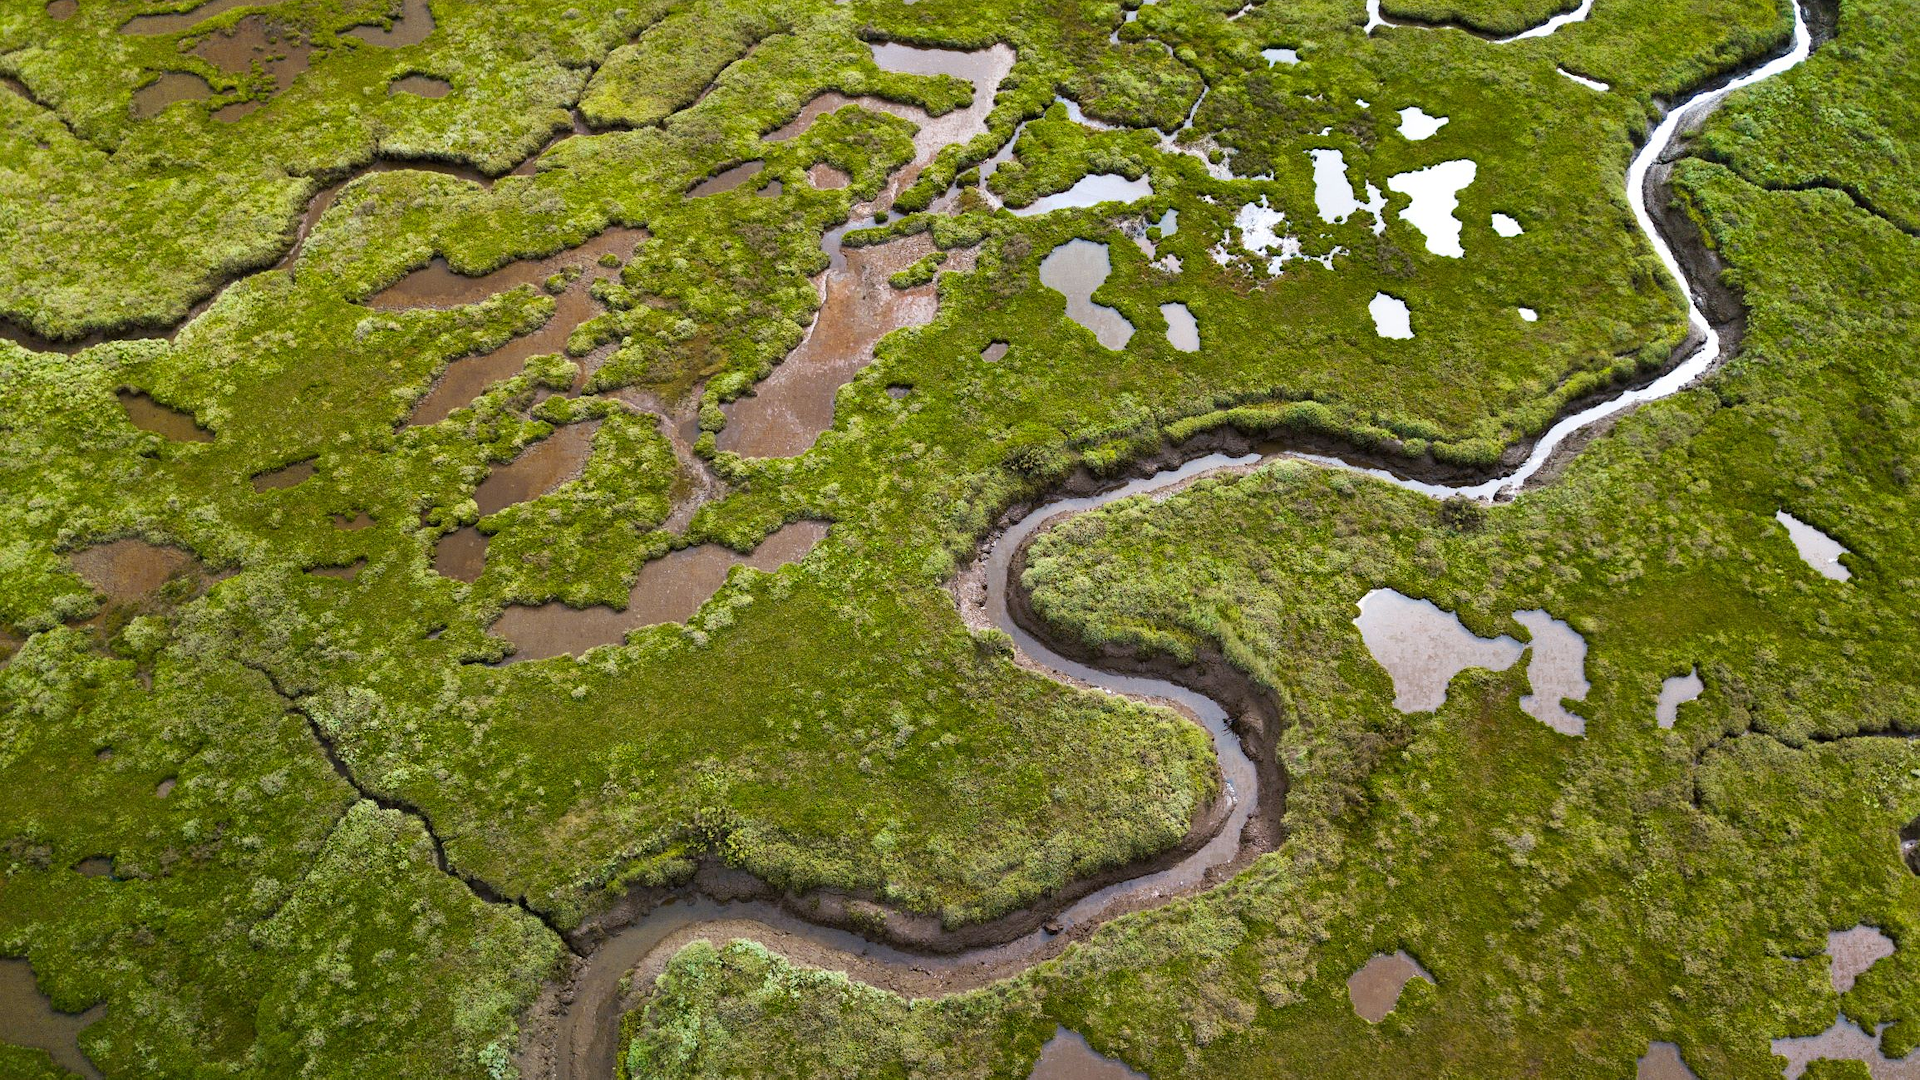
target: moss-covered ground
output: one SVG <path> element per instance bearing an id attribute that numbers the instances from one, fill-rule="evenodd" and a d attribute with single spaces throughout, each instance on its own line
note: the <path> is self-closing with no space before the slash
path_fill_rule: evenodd
<path id="1" fill-rule="evenodd" d="M 1658 101 L 1780 48 L 1791 23 L 1776 0 L 1609 0 L 1550 38 L 1501 47 L 1453 30 L 1363 30 L 1361 2 L 1159 0 L 1128 22 L 1111 2 L 430 2 L 432 33 L 396 46 L 351 31 L 420 12 L 371 0 L 280 0 L 158 34 L 122 33 L 130 18 L 185 4 L 11 0 L 1 7 L 0 165 L 0 314 L 28 344 L 107 337 L 76 354 L 0 346 L 0 954 L 24 955 L 59 1006 L 108 1005 L 80 1042 L 106 1075 L 505 1076 L 522 1011 L 563 962 L 567 931 L 633 884 L 681 882 L 708 855 L 788 888 L 858 891 L 960 927 L 1036 902 L 1069 881 L 1168 848 L 1214 787 L 1205 737 L 1168 711 L 1076 691 L 1019 667 L 961 623 L 944 585 L 1001 513 L 1083 465 L 1101 472 L 1207 426 L 1287 427 L 1411 461 L 1480 468 L 1576 398 L 1662 364 L 1683 331 L 1681 302 L 1634 226 L 1620 177 Z M 1902 560 L 1912 250 L 1895 10 L 1862 2 L 1788 95 L 1833 95 L 1893 156 L 1788 126 L 1796 98 L 1747 96 L 1707 130 L 1680 183 L 1755 305 L 1747 354 L 1708 389 L 1636 416 L 1557 481 L 1462 534 L 1415 496 L 1294 466 L 1075 524 L 1036 559 L 1036 602 L 1066 632 L 1176 650 L 1211 640 L 1288 701 L 1291 839 L 1226 888 L 1127 922 L 1009 985 L 916 1007 L 744 948 L 690 952 L 669 975 L 628 1056 L 637 1073 L 1018 1073 L 1059 1018 L 1159 1074 L 1416 1063 L 1465 1075 L 1613 1070 L 1653 1036 L 1677 1038 L 1704 1076 L 1763 1067 L 1765 1036 L 1824 1027 L 1818 936 L 1864 917 L 1897 933 L 1911 877 L 1881 850 L 1914 811 L 1903 742 L 1809 739 L 1897 728 L 1910 705 Z M 709 459 L 727 493 L 670 533 L 671 499 L 693 486 L 644 400 L 699 401 L 709 431 L 806 333 L 826 234 L 913 156 L 910 122 L 849 106 L 782 143 L 764 140 L 818 94 L 876 95 L 942 115 L 968 101 L 966 82 L 879 69 L 867 41 L 1017 50 L 981 139 L 941 152 L 884 226 L 978 252 L 971 273 L 942 273 L 935 322 L 887 338 L 812 451 L 792 460 Z M 1572 747 L 1514 709 L 1517 673 L 1463 682 L 1438 716 L 1400 719 L 1345 621 L 1360 590 L 1385 582 L 1460 607 L 1477 629 L 1543 604 L 1589 635 L 1592 737 Z M 574 246 L 612 225 L 646 229 L 569 343 L 432 426 L 404 422 L 447 365 L 540 327 L 555 301 L 529 287 L 461 307 L 376 311 L 367 299 L 437 256 L 467 274 Z M 488 626 L 508 603 L 620 603 L 643 561 L 699 541 L 745 548 L 800 518 L 833 526 L 798 566 L 737 574 L 689 624 L 652 627 L 585 656 L 509 665 Z M 1479 166 L 1459 205 L 1466 258 L 1436 256 L 1398 211 L 1320 222 L 1308 149 L 1342 150 L 1357 186 L 1462 156 Z M 1041 258 L 1073 236 L 1109 243 L 1114 273 L 1096 296 L 1136 325 L 1127 350 L 1105 351 L 1036 277 Z M 551 493 L 480 519 L 475 486 L 561 423 L 600 421 L 586 468 Z M 1378 1031 L 1360 1032 L 1335 990 L 1367 953 L 1400 943 L 1438 975 Z M 190 552 L 195 568 L 143 596 L 105 597 L 74 571 L 72 554 L 124 536 Z M 288 80 L 204 60 L 208 37 L 259 18 L 313 53 Z M 1767 519 L 1783 505 L 1858 552 L 1848 586 L 1811 578 Z M 1145 204 L 1017 217 L 1005 211 L 1104 171 L 1152 181 Z M 1263 197 L 1313 256 L 1271 276 L 1231 223 Z M 1901 956 L 1864 977 L 1848 1008 L 1909 1042 Z M 1651 687 L 1696 662 L 1709 685 L 1673 735 L 1650 729 Z M 1539 3 L 1387 6 L 1498 31 L 1551 13 Z M 494 539 L 471 586 L 431 569 L 437 540 L 473 523 Z M 212 441 L 173 441 L 131 425 L 122 390 L 190 414 Z M 212 94 L 140 116 L 134 94 L 165 71 L 199 74 Z M 782 192 L 684 197 L 705 176 L 753 159 Z M 1378 339 L 1365 306 L 1381 290 L 1411 305 L 1417 337 Z M 1150 263 L 1123 228 L 1172 209 L 1179 225 Z M 1173 350 L 1157 305 L 1189 305 L 1204 349 Z M 1426 142 L 1401 138 L 1394 111 L 1413 104 L 1450 122 Z M 310 198 L 349 176 L 284 268 Z M 311 479 L 260 491 L 249 478 L 310 460 Z M 387 89 L 414 73 L 452 85 L 439 99 Z M 814 190 L 805 174 L 824 161 L 852 177 L 847 189 Z M 1121 130 L 1074 125 L 1062 95 Z M 0 1068 L 41 1069 L 45 1059 L 0 1049 Z M 1023 120 L 1013 157 L 972 187 Z M 1523 236 L 1496 237 L 1491 213 L 1519 218 Z M 923 214 L 957 180 L 955 210 Z M 1595 94 L 1556 66 L 1612 83 Z"/>

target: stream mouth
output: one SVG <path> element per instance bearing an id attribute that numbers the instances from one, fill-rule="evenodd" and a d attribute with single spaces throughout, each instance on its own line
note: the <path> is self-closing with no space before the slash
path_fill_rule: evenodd
<path id="1" fill-rule="evenodd" d="M 1203 437 L 1135 467 L 1143 471 L 1173 459 L 1173 467 L 1100 491 L 1101 482 L 1079 473 L 1062 493 L 1021 514 L 983 541 L 977 558 L 951 587 L 963 622 L 976 629 L 996 628 L 1014 640 L 1016 662 L 1064 683 L 1170 705 L 1208 732 L 1219 760 L 1220 796 L 1173 857 L 1130 867 L 1056 897 L 1057 910 L 1038 905 L 998 921 L 934 939 L 900 934 L 906 949 L 823 924 L 843 921 L 859 901 L 822 904 L 821 897 L 766 899 L 765 884 L 725 870 L 673 893 L 639 896 L 573 937 L 582 953 L 569 975 L 529 1011 L 519 1061 L 524 1076 L 566 1080 L 614 1076 L 620 1016 L 644 1001 L 656 977 L 679 949 L 696 940 L 751 939 L 799 964 L 827 968 L 909 997 L 937 996 L 984 985 L 1051 957 L 1114 917 L 1207 889 L 1279 842 L 1286 781 L 1272 752 L 1277 723 L 1265 693 L 1215 653 L 1185 667 L 1123 653 L 1096 653 L 1052 640 L 1017 586 L 1026 546 L 1037 533 L 1073 514 L 1137 495 L 1163 497 L 1208 474 L 1243 471 L 1286 456 L 1369 475 L 1438 499 L 1465 497 L 1486 502 L 1510 496 L 1543 470 L 1569 440 L 1628 408 L 1682 391 L 1721 361 L 1727 345 L 1699 302 L 1710 290 L 1690 277 L 1649 209 L 1649 173 L 1686 129 L 1729 92 L 1784 72 L 1807 58 L 1811 43 L 1804 0 L 1795 0 L 1792 47 L 1741 75 L 1701 88 L 1668 112 L 1629 164 L 1627 187 L 1637 223 L 1686 296 L 1696 349 L 1664 375 L 1560 419 L 1536 441 L 1524 462 L 1511 472 L 1457 485 L 1412 480 L 1334 457 L 1269 445 L 1256 452 L 1194 454 L 1223 445 L 1249 450 L 1251 441 Z M 866 904 L 888 924 L 909 918 Z"/>

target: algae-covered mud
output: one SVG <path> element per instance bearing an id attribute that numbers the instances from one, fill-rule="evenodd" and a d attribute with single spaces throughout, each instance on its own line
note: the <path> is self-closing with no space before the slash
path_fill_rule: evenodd
<path id="1" fill-rule="evenodd" d="M 1920 845 L 1913 399 L 1920 377 L 1912 13 L 1890 0 L 1152 0 L 1050 4 L 930 1 L 23 0 L 0 5 L 0 1075 L 31 1077 L 1903 1076 L 1920 1066 Z"/>

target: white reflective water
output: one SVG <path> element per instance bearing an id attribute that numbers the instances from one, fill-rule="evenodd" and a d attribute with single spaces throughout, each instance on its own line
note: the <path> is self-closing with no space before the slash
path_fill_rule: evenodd
<path id="1" fill-rule="evenodd" d="M 1446 257 L 1459 258 L 1465 254 L 1460 240 L 1462 225 L 1454 213 L 1458 206 L 1458 193 L 1472 182 L 1477 172 L 1477 163 L 1467 159 L 1458 159 L 1390 177 L 1388 189 L 1410 196 L 1411 202 L 1399 215 L 1422 233 L 1429 251 Z"/>
<path id="2" fill-rule="evenodd" d="M 1667 677 L 1662 683 L 1656 706 L 1656 721 L 1659 728 L 1670 729 L 1676 723 L 1679 706 L 1699 698 L 1704 690 L 1704 685 L 1695 667 L 1687 675 Z"/>
<path id="3" fill-rule="evenodd" d="M 1531 635 L 1528 675 L 1531 693 L 1522 697 L 1519 703 L 1522 710 L 1562 734 L 1585 736 L 1586 719 L 1565 710 L 1562 699 L 1583 700 L 1591 685 L 1584 675 L 1585 639 L 1563 621 L 1552 618 L 1546 611 L 1537 609 L 1515 613 L 1514 617 Z"/>
<path id="4" fill-rule="evenodd" d="M 1573 81 L 1598 92 L 1605 92 L 1611 89 L 1609 83 L 1576 74 L 1568 71 L 1563 68 L 1556 68 L 1558 73 Z"/>
<path id="5" fill-rule="evenodd" d="M 1400 119 L 1399 132 L 1408 141 L 1422 141 L 1434 135 L 1440 128 L 1448 123 L 1450 118 L 1443 116 L 1430 116 L 1417 106 L 1411 106 L 1398 111 Z"/>
<path id="6" fill-rule="evenodd" d="M 1299 58 L 1296 50 L 1287 48 L 1270 48 L 1261 50 L 1260 54 L 1267 62 L 1269 67 L 1279 64 L 1295 65 L 1299 63 Z"/>
<path id="7" fill-rule="evenodd" d="M 1534 309 L 1522 306 L 1517 309 L 1519 315 L 1522 320 L 1529 323 L 1538 321 L 1538 314 Z"/>
<path id="8" fill-rule="evenodd" d="M 1464 627 L 1457 615 L 1443 610 L 1429 600 L 1414 599 L 1391 589 L 1374 589 L 1359 601 L 1360 616 L 1353 620 L 1370 654 L 1391 676 L 1395 691 L 1394 707 L 1404 713 L 1434 711 L 1444 704 L 1451 679 L 1462 671 L 1476 667 L 1497 671 L 1511 667 L 1526 647 L 1506 634 L 1492 639 L 1481 638 Z"/>
<path id="9" fill-rule="evenodd" d="M 1011 210 L 1016 216 L 1032 216 L 1062 209 L 1089 207 L 1108 202 L 1131 203 L 1152 196 L 1153 191 L 1148 177 L 1131 180 L 1117 174 L 1104 173 L 1085 176 L 1067 190 L 1043 197 L 1026 207 Z"/>
<path id="10" fill-rule="evenodd" d="M 1410 339 L 1414 337 L 1409 306 L 1403 301 L 1386 293 L 1376 293 L 1369 305 L 1369 312 L 1373 319 L 1378 336 L 1390 339 Z"/>
<path id="11" fill-rule="evenodd" d="M 1839 561 L 1849 550 L 1828 535 L 1785 511 L 1776 511 L 1775 519 L 1785 527 L 1795 547 L 1805 562 L 1823 576 L 1833 580 L 1846 581 L 1852 577 L 1851 570 Z"/>
<path id="12" fill-rule="evenodd" d="M 1502 237 L 1512 237 L 1522 235 L 1524 230 L 1518 220 L 1508 215 L 1496 212 L 1491 215 L 1491 225 L 1496 234 Z"/>
<path id="13" fill-rule="evenodd" d="M 1109 245 L 1075 238 L 1055 248 L 1041 263 L 1039 274 L 1042 283 L 1066 297 L 1068 316 L 1095 334 L 1101 345 L 1112 350 L 1124 348 L 1134 332 L 1133 325 L 1116 310 L 1093 302 L 1090 297 L 1111 274 Z"/>
<path id="14" fill-rule="evenodd" d="M 1170 302 L 1159 305 L 1159 310 L 1168 323 L 1167 337 L 1171 345 L 1177 350 L 1196 353 L 1200 347 L 1200 337 L 1197 321 L 1188 307 L 1184 303 Z"/>
<path id="15" fill-rule="evenodd" d="M 1314 149 L 1307 152 L 1312 160 L 1315 189 L 1314 195 L 1317 212 L 1324 221 L 1334 224 L 1344 223 L 1354 211 L 1364 208 L 1364 204 L 1356 197 L 1348 175 L 1343 153 L 1335 149 Z"/>

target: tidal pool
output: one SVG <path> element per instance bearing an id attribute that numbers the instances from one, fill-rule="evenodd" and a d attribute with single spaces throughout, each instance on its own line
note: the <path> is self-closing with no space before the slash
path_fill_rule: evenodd
<path id="1" fill-rule="evenodd" d="M 1523 321 L 1531 323 L 1538 320 L 1538 313 L 1534 309 L 1522 306 L 1517 309 L 1519 316 Z"/>
<path id="2" fill-rule="evenodd" d="M 1391 954 L 1377 954 L 1347 980 L 1350 1001 L 1356 1014 L 1369 1023 L 1379 1023 L 1393 1011 L 1406 984 L 1416 977 L 1426 980 L 1430 985 L 1435 984 L 1434 978 L 1405 951 L 1401 950 Z"/>
<path id="3" fill-rule="evenodd" d="M 211 94 L 211 87 L 200 75 L 185 72 L 169 71 L 161 74 L 157 80 L 135 91 L 131 100 L 134 118 L 147 119 L 158 115 L 171 105 L 183 101 L 207 99 Z"/>
<path id="4" fill-rule="evenodd" d="M 69 559 L 80 577 L 115 603 L 134 603 L 153 593 L 173 577 L 190 572 L 198 564 L 191 554 L 179 548 L 159 546 L 137 538 L 126 538 L 73 552 Z"/>
<path id="5" fill-rule="evenodd" d="M 1656 721 L 1659 728 L 1670 729 L 1676 724 L 1679 705 L 1698 699 L 1704 691 L 1704 685 L 1695 667 L 1687 675 L 1667 677 L 1662 683 L 1656 707 Z"/>
<path id="6" fill-rule="evenodd" d="M 247 6 L 270 7 L 279 0 L 208 0 L 210 1 L 183 12 L 167 13 L 135 16 L 120 27 L 120 32 L 127 34 L 152 35 L 169 34 L 188 29 L 200 23 L 231 10 Z"/>
<path id="7" fill-rule="evenodd" d="M 1812 1061 L 1824 1059 L 1861 1061 L 1867 1065 L 1873 1080 L 1920 1080 L 1920 1051 L 1901 1059 L 1889 1059 L 1883 1056 L 1880 1037 L 1888 1025 L 1883 1024 L 1871 1035 L 1842 1015 L 1837 1015 L 1834 1024 L 1826 1030 L 1815 1035 L 1771 1040 L 1770 1047 L 1774 1055 L 1786 1058 L 1788 1063 L 1783 1071 L 1784 1080 L 1798 1080 Z"/>
<path id="8" fill-rule="evenodd" d="M 447 534 L 440 539 L 435 548 L 433 564 L 436 572 L 444 576 L 467 583 L 474 583 L 482 574 L 489 537 L 473 526 L 465 526 Z"/>
<path id="9" fill-rule="evenodd" d="M 1411 203 L 1399 214 L 1423 234 L 1429 252 L 1457 259 L 1465 254 L 1460 242 L 1462 224 L 1453 214 L 1458 205 L 1458 192 L 1470 184 L 1477 173 L 1477 163 L 1467 159 L 1456 159 L 1423 169 L 1395 175 L 1388 180 L 1388 189 L 1410 196 Z"/>
<path id="10" fill-rule="evenodd" d="M 65 1013 L 54 1008 L 48 998 L 39 991 L 30 965 L 26 959 L 0 958 L 0 1042 L 43 1050 L 50 1054 L 58 1065 L 91 1080 L 99 1080 L 101 1073 L 81 1051 L 77 1042 L 80 1033 L 104 1014 L 105 1004 L 99 1004 L 80 1013 Z"/>
<path id="11" fill-rule="evenodd" d="M 1656 1041 L 1650 1043 L 1646 1054 L 1637 1059 L 1636 1080 L 1697 1080 L 1696 1074 L 1686 1065 L 1677 1045 L 1670 1042 Z"/>
<path id="12" fill-rule="evenodd" d="M 252 485 L 257 492 L 278 489 L 285 489 L 297 486 L 313 476 L 316 470 L 316 459 L 310 458 L 255 475 L 251 479 Z"/>
<path id="13" fill-rule="evenodd" d="M 1400 118 L 1399 133 L 1408 141 L 1422 141 L 1434 135 L 1440 128 L 1448 123 L 1451 118 L 1443 116 L 1430 116 L 1417 106 L 1411 106 L 1397 111 Z"/>
<path id="14" fill-rule="evenodd" d="M 235 74 L 246 74 L 257 66 L 273 78 L 276 92 L 287 88 L 296 77 L 308 69 L 313 46 L 300 35 L 268 21 L 264 15 L 250 15 L 224 31 L 207 35 L 192 49 L 193 53 L 224 71 Z"/>
<path id="15" fill-rule="evenodd" d="M 1112 271 L 1108 244 L 1079 239 L 1074 239 L 1055 248 L 1041 263 L 1039 273 L 1042 283 L 1063 295 L 1067 301 L 1067 316 L 1094 333 L 1102 346 L 1113 351 L 1124 348 L 1134 332 L 1132 324 L 1115 309 L 1092 302 L 1091 296 L 1106 280 Z"/>
<path id="16" fill-rule="evenodd" d="M 1556 68 L 1559 74 L 1581 85 L 1598 92 L 1607 92 L 1610 88 L 1610 84 L 1594 79 L 1579 75 L 1562 68 Z"/>
<path id="17" fill-rule="evenodd" d="M 1343 223 L 1356 211 L 1367 207 L 1356 197 L 1348 175 L 1343 153 L 1334 149 L 1313 149 L 1307 151 L 1313 163 L 1314 195 L 1317 213 L 1325 221 L 1332 224 Z"/>
<path id="18" fill-rule="evenodd" d="M 453 89 L 450 82 L 433 76 L 421 74 L 410 74 L 395 80 L 389 84 L 389 94 L 410 94 L 427 98 L 443 98 Z"/>
<path id="19" fill-rule="evenodd" d="M 1543 610 L 1515 612 L 1514 619 L 1527 629 L 1531 635 L 1528 675 L 1531 693 L 1520 699 L 1520 708 L 1562 734 L 1581 736 L 1585 734 L 1585 720 L 1563 708 L 1562 699 L 1583 700 L 1591 685 L 1584 675 L 1585 643 L 1583 638 L 1566 623 L 1553 618 Z"/>
<path id="20" fill-rule="evenodd" d="M 1785 527 L 1794 545 L 1805 562 L 1823 576 L 1833 580 L 1846 581 L 1852 577 L 1850 569 L 1840 562 L 1840 557 L 1849 550 L 1828 535 L 1785 511 L 1776 511 L 1775 519 Z"/>
<path id="21" fill-rule="evenodd" d="M 1175 349 L 1186 352 L 1197 352 L 1201 346 L 1197 321 L 1185 303 L 1171 302 L 1159 305 L 1159 309 L 1168 324 L 1167 338 Z"/>
<path id="22" fill-rule="evenodd" d="M 346 31 L 370 45 L 386 48 L 395 48 L 419 44 L 429 36 L 435 27 L 428 0 L 404 0 L 401 16 L 389 27 L 361 24 Z"/>
<path id="23" fill-rule="evenodd" d="M 1835 992 L 1844 994 L 1852 989 L 1858 978 L 1880 960 L 1892 956 L 1896 950 L 1895 943 L 1876 927 L 1861 924 L 1845 931 L 1829 931 L 1826 954 L 1830 959 L 1830 980 Z"/>
<path id="24" fill-rule="evenodd" d="M 116 395 L 128 414 L 129 420 L 135 427 L 161 436 L 172 441 L 195 442 L 211 442 L 214 437 L 212 433 L 198 426 L 193 415 L 160 404 L 145 393 L 123 389 Z"/>
<path id="25" fill-rule="evenodd" d="M 1123 1063 L 1104 1056 L 1093 1050 L 1084 1038 L 1076 1032 L 1057 1026 L 1055 1034 L 1043 1047 L 1041 1054 L 1029 1076 L 1030 1080 L 1145 1080 L 1144 1075 L 1133 1070 Z"/>
<path id="26" fill-rule="evenodd" d="M 1521 235 L 1525 231 L 1518 220 L 1508 215 L 1501 213 L 1492 213 L 1491 218 L 1491 226 L 1497 235 L 1508 238 Z"/>
<path id="27" fill-rule="evenodd" d="M 1369 303 L 1369 312 L 1375 324 L 1376 333 L 1383 338 L 1406 340 L 1414 337 L 1409 306 L 1402 300 L 1385 293 L 1377 293 Z"/>
<path id="28" fill-rule="evenodd" d="M 578 474 L 590 454 L 592 441 L 600 422 L 593 420 L 562 426 L 524 450 L 511 462 L 494 468 L 475 491 L 474 498 L 483 517 L 515 504 L 533 499 L 552 490 Z"/>
<path id="29" fill-rule="evenodd" d="M 742 564 L 768 573 L 805 557 L 829 531 L 827 523 L 802 520 L 788 525 L 767 536 L 750 554 L 743 556 L 721 545 L 709 544 L 678 550 L 644 564 L 637 575 L 624 612 L 605 607 L 571 608 L 557 601 L 537 606 L 508 606 L 490 631 L 514 643 L 515 649 L 507 663 L 583 653 L 596 646 L 622 643 L 629 631 L 648 625 L 684 622 L 721 588 L 733 567 Z"/>
<path id="30" fill-rule="evenodd" d="M 1486 640 L 1466 629 L 1457 616 L 1443 610 L 1429 600 L 1416 600 L 1392 589 L 1370 590 L 1359 602 L 1360 616 L 1353 620 L 1369 652 L 1391 675 L 1395 691 L 1394 707 L 1404 713 L 1434 711 L 1445 703 L 1449 682 L 1462 671 L 1476 666 L 1497 672 L 1509 668 L 1526 648 L 1508 635 Z"/>
<path id="31" fill-rule="evenodd" d="M 1261 57 L 1266 60 L 1269 67 L 1279 64 L 1295 65 L 1300 62 L 1297 51 L 1290 48 L 1267 48 L 1260 51 Z"/>
<path id="32" fill-rule="evenodd" d="M 1144 176 L 1133 181 L 1118 174 L 1102 173 L 1083 177 L 1065 191 L 1042 197 L 1028 206 L 1011 210 L 1016 216 L 1032 216 L 1062 209 L 1091 207 L 1108 202 L 1131 203 L 1150 197 L 1153 193 L 1150 181 Z"/>
<path id="33" fill-rule="evenodd" d="M 1010 349 L 1010 343 L 1003 341 L 993 341 L 982 350 L 981 359 L 986 362 L 996 362 L 1004 358 Z"/>
<path id="34" fill-rule="evenodd" d="M 689 197 L 706 197 L 735 189 L 760 172 L 764 168 L 765 160 L 750 160 L 731 167 L 709 177 L 695 185 L 688 193 Z"/>

